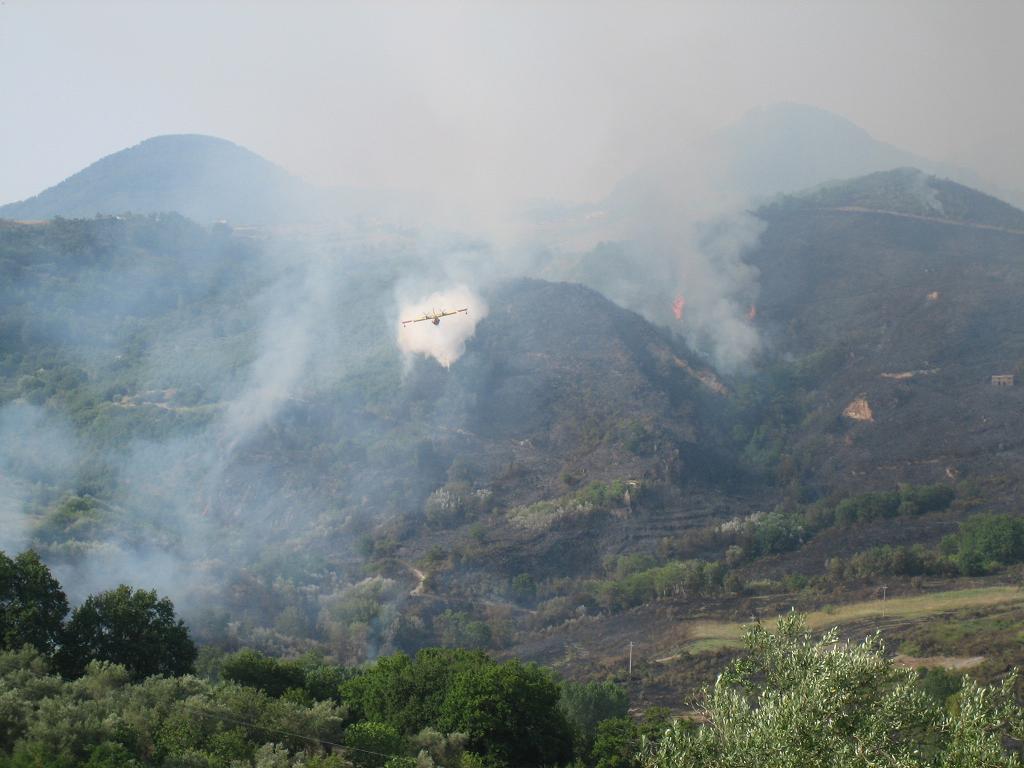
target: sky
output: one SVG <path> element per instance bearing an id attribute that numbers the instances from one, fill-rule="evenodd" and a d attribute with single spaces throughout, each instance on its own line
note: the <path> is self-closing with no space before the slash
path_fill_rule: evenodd
<path id="1" fill-rule="evenodd" d="M 843 115 L 882 140 L 934 160 L 967 167 L 1007 189 L 1024 189 L 1024 111 L 1020 75 L 1024 70 L 1024 2 L 684 2 L 374 2 L 203 2 L 0 0 L 0 204 L 36 194 L 105 155 L 163 133 L 204 133 L 230 139 L 318 184 L 409 189 L 424 193 L 457 189 L 467 196 L 594 200 L 650 157 L 695 141 L 755 108 L 783 101 L 811 104 Z"/>

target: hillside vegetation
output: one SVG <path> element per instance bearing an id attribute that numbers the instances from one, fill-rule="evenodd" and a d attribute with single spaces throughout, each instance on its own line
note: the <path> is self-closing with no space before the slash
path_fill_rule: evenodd
<path id="1" fill-rule="evenodd" d="M 67 587 L 73 605 L 127 583 L 172 598 L 209 661 L 227 653 L 290 683 L 270 698 L 316 709 L 291 660 L 309 659 L 341 676 L 374 659 L 405 681 L 406 664 L 467 664 L 502 689 L 505 672 L 560 698 L 557 677 L 619 684 L 634 706 L 684 705 L 738 652 L 742 624 L 800 609 L 815 627 L 860 632 L 879 628 L 905 656 L 984 656 L 971 673 L 991 683 L 1019 661 L 1020 607 L 1012 596 L 1024 557 L 1021 511 L 1024 387 L 992 387 L 992 374 L 1024 374 L 1023 213 L 966 188 L 909 171 L 893 171 L 783 199 L 756 212 L 766 229 L 745 259 L 759 271 L 759 294 L 745 321 L 765 343 L 748 367 L 724 375 L 675 335 L 582 285 L 518 278 L 480 288 L 489 310 L 451 368 L 398 353 L 398 300 L 411 274 L 441 275 L 460 259 L 489 259 L 485 246 L 463 239 L 414 249 L 401 237 L 373 241 L 200 225 L 173 213 L 0 224 L 0 491 L 6 516 L 0 544 L 10 553 L 33 548 Z M 414 736 L 431 727 L 466 753 L 511 764 L 585 760 L 602 733 L 558 732 L 544 756 L 501 753 L 475 727 L 462 699 L 405 721 L 382 703 L 342 714 L 322 742 L 346 743 L 355 712 L 384 755 L 412 756 Z M 263 735 L 229 735 L 225 722 L 196 738 L 210 756 L 229 738 L 246 760 L 276 760 Z M 86 670 L 86 652 L 44 674 L 134 676 L 111 687 L 141 696 L 152 683 L 120 660 L 123 671 Z M 675 734 L 671 753 L 725 761 L 733 747 Z M 192 694 L 209 703 L 238 692 L 199 680 Z M 634 744 L 643 726 L 621 721 L 603 736 Z M 600 246 L 601 280 L 614 279 L 616 244 Z M 357 706 L 356 683 L 330 706 Z M 545 663 L 551 673 L 512 662 L 513 657 Z M 185 754 L 187 738 L 161 756 Z M 50 638 L 42 655 L 69 641 Z M 586 279 L 588 257 L 572 262 Z M 319 746 L 303 759 L 329 759 Z M 73 760 L 93 760 L 83 745 Z"/>

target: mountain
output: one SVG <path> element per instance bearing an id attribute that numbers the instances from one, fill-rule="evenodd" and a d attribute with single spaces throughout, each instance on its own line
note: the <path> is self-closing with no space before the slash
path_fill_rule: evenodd
<path id="1" fill-rule="evenodd" d="M 885 483 L 913 479 L 935 482 L 970 477 L 980 480 L 1002 474 L 1009 487 L 1021 487 L 1024 452 L 1024 387 L 996 388 L 989 381 L 994 374 L 1024 374 L 1024 261 L 1024 212 L 970 188 L 907 168 L 831 185 L 780 201 L 759 211 L 768 225 L 749 261 L 761 271 L 758 322 L 778 355 L 806 361 L 806 412 L 795 450 L 811 450 L 821 458 L 810 472 L 837 484 Z"/>
<path id="2" fill-rule="evenodd" d="M 846 179 L 901 167 L 914 167 L 945 176 L 962 175 L 962 171 L 941 165 L 876 139 L 865 130 L 846 118 L 826 110 L 807 105 L 782 103 L 750 111 L 733 124 L 714 134 L 702 145 L 699 153 L 721 158 L 728 178 L 745 197 L 757 199 L 780 193 L 794 192 L 829 181 Z"/>
<path id="3" fill-rule="evenodd" d="M 253 152 L 223 139 L 201 135 L 167 135 L 152 138 L 103 158 L 58 184 L 29 199 L 0 207 L 0 217 L 19 220 L 49 219 L 55 216 L 86 217 L 103 214 L 176 212 L 203 223 L 224 219 L 239 224 L 271 223 L 300 217 L 318 202 L 319 191 Z"/>
<path id="4" fill-rule="evenodd" d="M 78 590 L 96 588 L 95 577 L 128 579 L 141 562 L 162 564 L 145 570 L 183 604 L 217 605 L 269 628 L 279 609 L 253 610 L 257 603 L 277 604 L 279 557 L 311 599 L 298 610 L 316 613 L 317 597 L 364 581 L 368 564 L 401 586 L 408 566 L 436 550 L 464 551 L 468 571 L 479 572 L 470 550 L 495 552 L 489 568 L 504 579 L 526 570 L 549 575 L 590 571 L 607 555 L 637 545 L 655 549 L 659 539 L 714 514 L 723 482 L 742 488 L 750 479 L 730 455 L 728 386 L 672 336 L 582 285 L 519 279 L 486 290 L 489 312 L 450 369 L 423 358 L 401 359 L 388 312 L 398 277 L 427 270 L 438 253 L 410 254 L 401 243 L 354 251 L 344 242 L 311 249 L 303 236 L 256 239 L 223 227 L 203 228 L 177 215 L 61 219 L 33 224 L 0 221 L 0 436 L 17 451 L 5 461 L 0 493 L 11 498 L 18 525 L 4 526 L 0 547 L 32 541 Z M 476 576 L 455 575 L 451 595 L 477 600 Z M 389 642 L 390 623 L 373 624 L 375 642 Z M 320 631 L 304 620 L 288 636 Z M 46 455 L 66 457 L 56 470 Z M 214 631 L 199 621 L 197 633 Z"/>
<path id="5" fill-rule="evenodd" d="M 1017 637 L 989 641 L 1000 622 L 1019 628 L 1018 606 L 981 607 L 970 590 L 978 581 L 960 578 L 955 557 L 942 560 L 965 521 L 989 512 L 1019 516 L 1024 474 L 1024 212 L 971 188 L 905 167 L 827 185 L 780 199 L 753 212 L 765 227 L 744 260 L 758 271 L 759 295 L 751 319 L 766 345 L 753 371 L 733 378 L 731 433 L 737 462 L 761 475 L 761 485 L 705 499 L 706 516 L 698 513 L 696 488 L 658 513 L 643 508 L 628 520 L 632 531 L 667 532 L 660 542 L 606 530 L 603 565 L 559 591 L 545 589 L 535 615 L 521 618 L 509 653 L 554 665 L 567 675 L 622 675 L 627 647 L 646 661 L 631 689 L 636 700 L 669 702 L 715 677 L 707 665 L 728 655 L 742 624 L 791 610 L 822 610 L 822 626 L 840 626 L 844 637 L 883 631 L 889 647 L 911 656 L 986 654 L 979 675 L 993 677 L 1020 661 Z M 698 577 L 673 589 L 656 588 L 671 567 L 686 571 L 681 558 L 697 556 L 720 564 L 738 561 L 732 576 L 746 588 L 702 591 Z M 965 607 L 937 602 L 923 616 L 877 605 L 883 588 L 916 602 L 923 591 L 946 590 Z M 944 489 L 953 502 L 922 513 L 909 499 L 923 487 Z M 567 549 L 593 542 L 588 525 L 561 531 Z M 840 511 L 889 503 L 851 523 Z M 1001 585 L 1009 573 L 992 565 L 984 584 Z M 584 600 L 586 578 L 603 579 L 594 599 Z M 1015 375 L 1015 386 L 994 386 L 992 375 Z M 749 551 L 771 552 L 743 563 Z"/>
<path id="6" fill-rule="evenodd" d="M 734 122 L 690 146 L 676 147 L 626 176 L 601 200 L 578 206 L 538 205 L 531 219 L 542 237 L 576 251 L 600 242 L 638 236 L 653 221 L 704 218 L 728 210 L 762 204 L 777 195 L 794 193 L 823 184 L 909 166 L 979 188 L 987 185 L 972 171 L 933 161 L 878 140 L 845 117 L 814 106 L 790 103 L 781 103 L 751 110 Z"/>
<path id="7" fill-rule="evenodd" d="M 931 219 L 941 222 L 956 222 L 975 227 L 989 227 L 999 229 L 1024 230 L 1024 212 L 997 198 L 953 181 L 929 175 L 915 168 L 899 168 L 852 179 L 825 183 L 814 188 L 792 195 L 762 209 L 766 212 L 777 209 L 870 211 Z"/>
<path id="8" fill-rule="evenodd" d="M 646 665 L 631 692 L 693 684 L 751 615 L 871 599 L 875 576 L 893 593 L 972 586 L 938 545 L 975 511 L 1016 512 L 1024 486 L 1024 387 L 993 387 L 992 374 L 1024 374 L 1024 213 L 973 189 L 905 167 L 815 187 L 751 210 L 743 239 L 718 231 L 744 261 L 733 265 L 752 290 L 720 317 L 757 331 L 763 344 L 748 366 L 722 376 L 674 334 L 579 284 L 531 279 L 476 286 L 490 308 L 451 367 L 399 353 L 396 290 L 411 276 L 443 274 L 450 254 L 445 244 L 415 248 L 384 238 L 358 244 L 291 231 L 266 239 L 168 214 L 0 224 L 0 495 L 5 501 L 2 547 L 36 547 L 78 596 L 125 581 L 169 592 L 203 641 L 293 655 L 318 649 L 352 666 L 388 649 L 463 644 L 547 661 L 572 674 L 615 675 L 630 641 Z M 610 246 L 593 254 L 609 285 L 646 269 L 644 242 L 625 254 Z M 868 549 L 879 546 L 915 548 L 916 571 L 849 566 Z M 470 253 L 487 264 L 495 255 L 483 247 Z M 597 268 L 581 259 L 581 278 Z"/>

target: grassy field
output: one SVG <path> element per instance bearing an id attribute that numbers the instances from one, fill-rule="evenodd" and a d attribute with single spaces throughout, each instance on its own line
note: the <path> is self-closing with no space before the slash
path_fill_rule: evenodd
<path id="1" fill-rule="evenodd" d="M 813 630 L 820 631 L 836 626 L 858 624 L 870 619 L 911 621 L 969 608 L 974 609 L 1006 604 L 1024 604 L 1024 591 L 1014 586 L 995 586 L 991 587 L 954 590 L 891 598 L 883 602 L 879 599 L 829 607 L 807 614 L 808 625 Z M 692 654 L 741 647 L 745 625 L 739 623 L 706 621 L 695 621 L 687 626 L 687 639 L 681 650 Z M 770 624 L 772 620 L 762 619 L 762 623 Z"/>

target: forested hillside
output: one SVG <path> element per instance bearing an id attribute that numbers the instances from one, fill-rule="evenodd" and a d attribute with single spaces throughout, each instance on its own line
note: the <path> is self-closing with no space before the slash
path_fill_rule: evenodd
<path id="1" fill-rule="evenodd" d="M 758 294 L 741 321 L 760 343 L 748 364 L 725 373 L 684 342 L 685 317 L 661 328 L 582 285 L 518 277 L 481 284 L 476 330 L 451 366 L 399 352 L 399 308 L 411 274 L 436 275 L 490 258 L 486 246 L 462 239 L 416 248 L 399 232 L 377 240 L 199 224 L 172 213 L 0 223 L 0 490 L 4 551 L 35 550 L 65 586 L 71 606 L 102 595 L 170 597 L 199 647 L 199 679 L 181 678 L 141 737 L 110 731 L 67 748 L 82 763 L 108 741 L 109 760 L 177 760 L 195 744 L 211 760 L 274 760 L 274 738 L 254 728 L 266 710 L 314 730 L 320 747 L 287 746 L 331 766 L 322 745 L 381 742 L 380 755 L 464 754 L 464 764 L 631 764 L 641 735 L 663 731 L 665 705 L 677 714 L 740 651 L 744 623 L 799 608 L 815 631 L 838 625 L 853 637 L 881 629 L 905 667 L 965 666 L 981 682 L 995 681 L 1021 659 L 1015 632 L 1024 615 L 1018 584 L 1024 548 L 1019 512 L 1021 387 L 993 387 L 992 374 L 1021 374 L 1022 213 L 969 189 L 899 170 L 780 200 L 756 212 L 764 231 L 744 258 L 758 276 Z M 568 681 L 616 682 L 615 717 L 627 699 L 652 719 L 553 734 L 547 757 L 500 752 L 493 724 L 475 724 L 460 702 L 433 700 L 415 717 L 363 708 L 353 670 L 370 661 L 396 675 L 421 663 L 468 666 L 508 693 L 502 675 L 545 690 L 551 707 L 565 699 Z M 110 717 L 170 682 L 143 679 L 126 661 L 84 651 L 48 661 L 12 655 L 11 669 L 38 669 L 60 701 L 77 702 L 106 674 L 118 678 L 93 703 Z M 611 242 L 588 254 L 555 254 L 545 274 L 568 273 L 599 288 L 611 280 L 646 280 Z M 168 747 L 165 718 L 190 697 L 241 722 L 237 734 L 224 718 Z M 677 734 L 662 748 L 724 761 L 732 748 Z M 241 717 L 235 687 L 264 673 L 279 681 Z M 314 693 L 307 675 L 328 675 L 330 692 Z M 625 763 L 595 756 L 602 737 Z M 77 647 L 58 633 L 38 650 Z M 24 745 L 32 744 L 32 714 L 22 714 Z M 118 662 L 124 671 L 87 664 L 90 657 Z M 217 683 L 221 664 L 244 670 Z M 511 660 L 544 662 L 546 672 Z"/>

